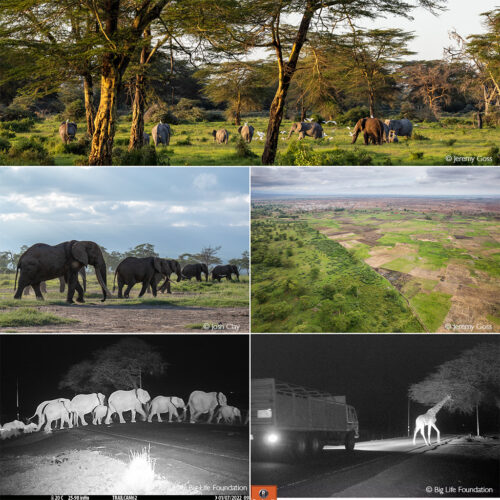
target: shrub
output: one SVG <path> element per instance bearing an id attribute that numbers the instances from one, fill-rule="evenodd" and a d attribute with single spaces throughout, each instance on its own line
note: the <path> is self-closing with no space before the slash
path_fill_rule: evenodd
<path id="1" fill-rule="evenodd" d="M 455 144 L 457 140 L 455 139 L 449 139 L 444 141 L 443 141 L 445 145 L 450 146 L 450 147 L 454 145 Z"/>
<path id="2" fill-rule="evenodd" d="M 430 138 L 421 134 L 420 134 L 417 132 L 413 132 L 412 137 L 413 140 L 422 141 L 430 140 Z"/>
<path id="3" fill-rule="evenodd" d="M 491 165 L 500 165 L 500 150 L 498 146 L 493 146 L 487 151 L 485 155 L 486 157 L 490 157 L 492 158 Z"/>
<path id="4" fill-rule="evenodd" d="M 0 106 L 0 121 L 3 122 L 9 121 L 20 120 L 26 118 L 30 118 L 33 114 L 28 110 L 12 104 L 9 107 Z"/>
<path id="5" fill-rule="evenodd" d="M 0 152 L 8 152 L 11 146 L 11 144 L 8 140 L 1 137 L 0 138 Z"/>
<path id="6" fill-rule="evenodd" d="M 236 154 L 237 157 L 244 158 L 254 158 L 258 156 L 250 149 L 249 145 L 245 142 L 241 136 L 238 136 L 235 146 Z"/>
<path id="7" fill-rule="evenodd" d="M 82 136 L 77 141 L 73 141 L 66 144 L 62 142 L 57 141 L 52 151 L 56 154 L 65 154 L 86 155 L 89 153 L 90 147 L 90 139 L 86 136 Z"/>
<path id="8" fill-rule="evenodd" d="M 179 124 L 179 121 L 177 117 L 169 106 L 163 103 L 156 103 L 149 107 L 147 111 L 145 112 L 144 117 L 145 122 L 153 122 L 155 125 L 161 121 L 168 124 L 175 125 Z"/>
<path id="9" fill-rule="evenodd" d="M 147 166 L 155 166 L 161 164 L 158 157 L 154 146 L 144 146 L 144 147 L 130 151 L 120 148 L 116 148 L 113 152 L 113 164 L 117 165 L 130 166 L 142 165 Z"/>
<path id="10" fill-rule="evenodd" d="M 28 132 L 34 127 L 35 123 L 34 118 L 24 118 L 19 120 L 5 121 L 1 122 L 1 127 L 5 130 L 9 130 L 15 132 L 21 133 Z"/>
<path id="11" fill-rule="evenodd" d="M 223 112 L 215 110 L 205 111 L 205 121 L 212 122 L 217 122 L 224 121 L 225 118 Z"/>
<path id="12" fill-rule="evenodd" d="M 189 135 L 187 135 L 184 139 L 180 139 L 180 140 L 176 142 L 176 145 L 181 146 L 187 146 L 192 145 L 191 139 Z"/>
<path id="13" fill-rule="evenodd" d="M 412 160 L 416 160 L 423 159 L 424 155 L 424 152 L 419 151 L 415 151 L 410 153 L 410 157 Z"/>
<path id="14" fill-rule="evenodd" d="M 16 133 L 9 130 L 1 130 L 0 133 L 0 137 L 6 139 L 16 138 Z"/>
<path id="15" fill-rule="evenodd" d="M 71 121 L 75 122 L 85 117 L 85 107 L 84 103 L 82 99 L 77 99 L 72 101 L 67 105 L 65 109 L 61 114 L 61 118 L 64 122 L 67 119 Z"/>
<path id="16" fill-rule="evenodd" d="M 325 121 L 323 117 L 320 114 L 316 113 L 315 113 L 311 115 L 311 117 L 313 122 L 322 123 L 320 122 Z"/>
<path id="17" fill-rule="evenodd" d="M 128 147 L 129 143 L 129 138 L 115 138 L 114 141 L 114 145 L 120 147 L 118 146 L 123 146 Z"/>
<path id="18" fill-rule="evenodd" d="M 360 106 L 352 108 L 343 114 L 339 115 L 336 121 L 341 125 L 354 125 L 360 119 L 371 115 L 368 108 Z"/>
<path id="19" fill-rule="evenodd" d="M 485 122 L 487 126 L 494 127 L 500 126 L 500 111 L 492 111 L 494 112 L 490 112 L 486 117 L 485 115 Z"/>
<path id="20" fill-rule="evenodd" d="M 7 160 L 10 164 L 27 165 L 54 165 L 54 158 L 49 153 L 41 141 L 36 137 L 32 137 L 30 138 L 22 138 L 14 145 L 10 148 L 7 156 Z"/>

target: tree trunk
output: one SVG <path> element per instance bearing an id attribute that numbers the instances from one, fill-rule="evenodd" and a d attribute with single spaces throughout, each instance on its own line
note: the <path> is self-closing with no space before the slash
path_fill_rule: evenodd
<path id="1" fill-rule="evenodd" d="M 241 94 L 238 90 L 238 95 L 236 104 L 235 115 L 235 124 L 236 126 L 240 126 L 241 124 Z"/>
<path id="2" fill-rule="evenodd" d="M 149 54 L 149 45 L 150 29 L 144 31 L 144 37 L 148 42 L 142 47 L 140 58 L 140 72 L 136 75 L 134 97 L 132 105 L 132 122 L 128 150 L 139 149 L 144 145 L 144 120 L 145 98 L 145 74 L 144 76 L 146 62 Z"/>
<path id="3" fill-rule="evenodd" d="M 304 105 L 304 100 L 305 99 L 301 98 L 301 108 L 300 121 L 303 122 L 304 122 L 306 117 L 307 111 L 307 110 Z"/>
<path id="4" fill-rule="evenodd" d="M 115 132 L 115 123 L 117 107 L 117 102 L 119 87 L 121 83 L 121 74 L 116 65 L 109 60 L 111 56 L 106 55 L 104 59 L 101 80 L 101 93 L 99 105 L 94 122 L 94 131 L 89 159 L 89 165 L 112 165 L 112 151 Z"/>
<path id="5" fill-rule="evenodd" d="M 84 73 L 84 100 L 86 117 L 87 133 L 90 138 L 92 138 L 94 133 L 95 107 L 94 102 L 93 81 L 91 73 Z"/>
<path id="6" fill-rule="evenodd" d="M 375 98 L 374 94 L 373 89 L 370 88 L 369 91 L 369 107 L 370 117 L 375 117 Z"/>
<path id="7" fill-rule="evenodd" d="M 301 49 L 305 41 L 311 20 L 315 11 L 320 6 L 313 0 L 308 0 L 292 49 L 288 62 L 279 65 L 279 80 L 278 87 L 271 105 L 265 145 L 262 157 L 262 162 L 265 166 L 274 164 L 279 140 L 279 130 L 283 116 L 286 97 L 294 74 Z"/>

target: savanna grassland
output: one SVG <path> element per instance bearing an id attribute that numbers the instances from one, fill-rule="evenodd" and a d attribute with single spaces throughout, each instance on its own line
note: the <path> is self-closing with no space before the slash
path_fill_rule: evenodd
<path id="1" fill-rule="evenodd" d="M 351 125 L 323 124 L 325 137 L 315 140 L 308 137 L 299 142 L 295 133 L 290 139 L 286 137 L 293 121 L 287 120 L 282 121 L 276 164 L 285 165 L 477 165 L 500 165 L 500 128 L 474 129 L 471 120 L 446 118 L 438 122 L 426 122 L 416 123 L 412 139 L 401 138 L 398 143 L 365 146 L 361 135 L 355 145 L 351 144 Z M 160 146 L 154 151 L 147 147 L 127 155 L 131 123 L 130 116 L 121 116 L 118 121 L 113 150 L 113 162 L 118 165 L 154 164 L 182 166 L 239 165 L 260 165 L 265 142 L 255 133 L 253 140 L 246 149 L 236 143 L 239 136 L 236 126 L 229 122 L 193 122 L 172 126 L 173 133 L 168 147 Z M 0 124 L 0 164 L 24 165 L 86 165 L 90 143 L 84 141 L 85 122 L 79 121 L 76 140 L 68 144 L 62 144 L 58 130 L 61 121 L 53 118 L 28 123 L 23 132 L 16 132 L 2 127 L 9 127 L 9 121 Z M 228 145 L 214 143 L 211 131 L 225 127 L 230 132 Z M 267 128 L 267 117 L 244 117 L 259 132 L 265 133 Z M 144 130 L 149 134 L 155 123 L 147 122 Z"/>
<path id="2" fill-rule="evenodd" d="M 255 204 L 252 238 L 253 308 L 252 318 L 254 331 L 300 331 L 374 331 L 483 332 L 495 331 L 500 325 L 500 205 L 494 201 L 479 206 L 466 200 L 400 199 L 385 200 L 377 197 L 369 201 L 352 199 L 336 200 L 260 203 Z"/>
<path id="3" fill-rule="evenodd" d="M 36 300 L 33 292 L 19 300 L 13 299 L 15 274 L 0 274 L 0 331 L 58 331 L 81 332 L 129 332 L 202 331 L 216 329 L 221 331 L 240 332 L 248 332 L 249 279 L 246 275 L 240 276 L 240 281 L 202 282 L 191 281 L 171 282 L 172 295 L 159 293 L 155 299 L 149 292 L 141 298 L 137 298 L 142 285 L 136 284 L 130 294 L 130 299 L 108 298 L 105 302 L 101 302 L 102 294 L 96 278 L 94 274 L 88 274 L 87 289 L 85 296 L 85 304 L 66 304 L 66 294 L 59 293 L 59 280 L 52 280 L 47 283 L 48 294 L 44 294 L 45 301 Z M 108 275 L 108 287 L 113 281 L 113 275 Z"/>

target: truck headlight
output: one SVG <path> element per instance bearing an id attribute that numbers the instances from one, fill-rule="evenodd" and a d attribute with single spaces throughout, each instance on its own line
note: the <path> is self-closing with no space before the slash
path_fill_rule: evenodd
<path id="1" fill-rule="evenodd" d="M 271 433 L 267 435 L 266 436 L 266 441 L 270 444 L 274 444 L 278 442 L 279 440 L 279 435 L 275 433 Z"/>

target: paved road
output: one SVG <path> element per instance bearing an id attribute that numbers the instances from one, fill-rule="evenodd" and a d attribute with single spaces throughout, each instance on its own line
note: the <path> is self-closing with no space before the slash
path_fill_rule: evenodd
<path id="1" fill-rule="evenodd" d="M 139 450 L 150 444 L 152 457 L 156 459 L 155 471 L 180 483 L 189 483 L 194 486 L 198 486 L 207 494 L 221 493 L 230 494 L 248 494 L 249 472 L 248 447 L 248 428 L 239 426 L 175 423 L 152 423 L 138 422 L 134 424 L 116 424 L 96 426 L 91 425 L 54 432 L 48 436 L 43 433 L 37 433 L 4 443 L 0 449 L 0 455 L 44 455 L 61 453 L 68 450 L 97 450 L 106 455 L 128 462 L 130 450 Z M 227 489 L 237 485 L 237 491 Z"/>
<path id="2" fill-rule="evenodd" d="M 467 449 L 452 436 L 444 436 L 441 446 L 426 447 L 418 444 L 414 447 L 410 439 L 395 439 L 357 443 L 355 452 L 347 453 L 343 447 L 326 447 L 319 458 L 293 464 L 280 462 L 252 462 L 252 484 L 277 484 L 279 497 L 388 497 L 408 496 L 412 497 L 439 496 L 460 496 L 456 491 L 439 491 L 440 487 L 486 487 L 493 488 L 493 492 L 473 496 L 498 496 L 499 486 L 498 444 L 496 450 L 496 460 L 493 451 L 490 457 L 484 455 L 484 450 L 479 454 L 477 449 Z M 425 490 L 429 487 L 433 488 L 430 495 Z"/>

